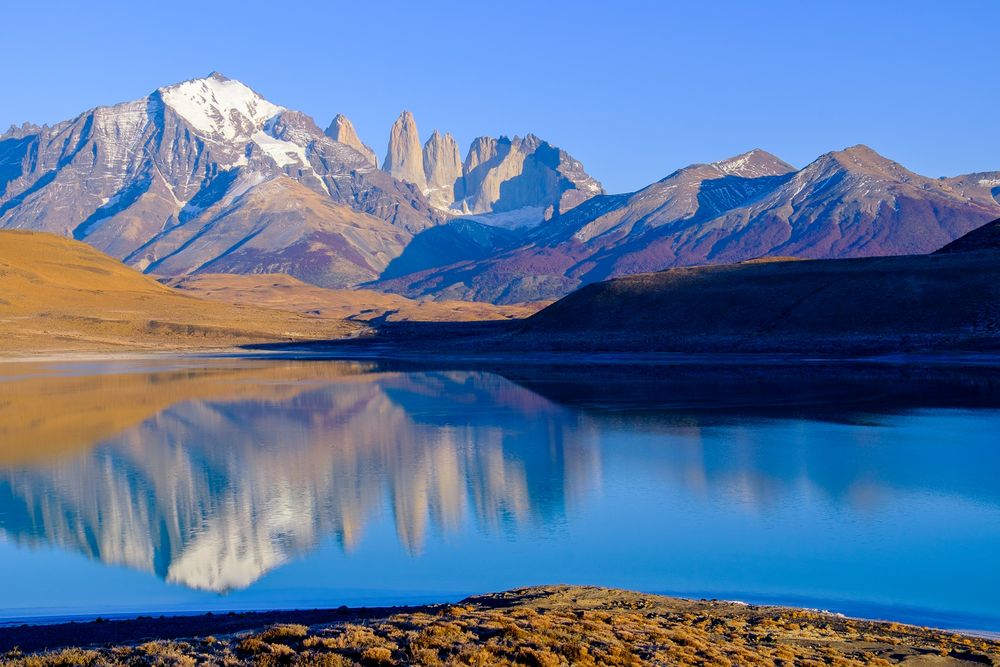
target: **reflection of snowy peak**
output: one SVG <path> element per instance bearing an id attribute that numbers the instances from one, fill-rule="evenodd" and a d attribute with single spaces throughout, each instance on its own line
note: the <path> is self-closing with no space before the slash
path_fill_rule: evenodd
<path id="1" fill-rule="evenodd" d="M 314 383 L 278 403 L 268 399 L 196 400 L 177 404 L 78 457 L 0 472 L 0 529 L 15 541 L 52 544 L 112 564 L 125 565 L 191 588 L 221 592 L 246 587 L 271 570 L 334 536 L 346 550 L 359 542 L 365 523 L 388 513 L 394 518 L 398 539 L 407 552 L 419 553 L 431 525 L 443 531 L 457 531 L 471 520 L 484 530 L 497 530 L 562 512 L 562 504 L 574 488 L 587 485 L 590 466 L 568 468 L 567 459 L 588 460 L 594 455 L 585 437 L 558 438 L 545 456 L 521 450 L 502 436 L 531 413 L 531 429 L 550 437 L 574 425 L 574 417 L 531 392 L 494 376 L 470 373 L 366 376 L 332 383 Z M 478 399 L 496 406 L 491 424 L 480 416 L 465 423 L 438 423 L 418 416 L 429 395 L 463 405 Z M 252 379 L 241 376 L 241 397 Z"/>

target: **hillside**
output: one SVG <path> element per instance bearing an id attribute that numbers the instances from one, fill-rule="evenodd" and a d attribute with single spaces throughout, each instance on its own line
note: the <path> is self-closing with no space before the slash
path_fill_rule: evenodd
<path id="1" fill-rule="evenodd" d="M 749 262 L 729 265 L 686 268 L 629 276 L 586 286 L 528 319 L 513 338 L 513 345 L 550 349 L 662 351 L 733 351 L 828 352 L 921 350 L 1000 349 L 1000 252 L 994 244 L 1000 223 L 999 219 L 950 246 L 952 251 L 928 255 L 834 260 Z"/>
<path id="2" fill-rule="evenodd" d="M 226 305 L 194 298 L 163 285 L 82 243 L 46 233 L 2 231 L 0 235 L 0 335 L 4 339 L 0 352 L 186 348 L 223 347 L 252 342 L 344 337 L 357 334 L 365 329 L 358 324 L 257 307 Z"/>
<path id="3" fill-rule="evenodd" d="M 511 319 L 528 317 L 539 310 L 546 303 L 500 306 L 481 302 L 414 300 L 399 295 L 371 290 L 327 289 L 308 284 L 284 274 L 239 275 L 229 274 L 197 274 L 167 281 L 169 285 L 198 298 L 233 304 L 274 308 L 327 318 L 348 319 L 360 322 L 431 322 Z"/>

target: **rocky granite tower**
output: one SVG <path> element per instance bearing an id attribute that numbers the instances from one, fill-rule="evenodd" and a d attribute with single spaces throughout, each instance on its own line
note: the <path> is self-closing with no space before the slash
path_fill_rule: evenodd
<path id="1" fill-rule="evenodd" d="M 325 132 L 326 135 L 335 141 L 350 146 L 359 152 L 369 160 L 371 166 L 378 168 L 377 157 L 373 149 L 369 146 L 361 141 L 353 125 L 349 119 L 342 114 L 338 114 L 333 120 Z"/>
<path id="2" fill-rule="evenodd" d="M 448 208 L 455 199 L 455 186 L 457 181 L 462 178 L 463 168 L 458 145 L 451 133 L 440 134 L 436 129 L 423 147 L 423 166 L 427 187 L 425 193 L 432 205 L 441 208 Z"/>
<path id="3" fill-rule="evenodd" d="M 427 186 L 423 163 L 423 154 L 416 124 L 412 113 L 408 111 L 403 111 L 392 126 L 388 146 L 387 154 L 383 164 L 383 169 L 394 177 L 414 184 L 423 191 Z"/>

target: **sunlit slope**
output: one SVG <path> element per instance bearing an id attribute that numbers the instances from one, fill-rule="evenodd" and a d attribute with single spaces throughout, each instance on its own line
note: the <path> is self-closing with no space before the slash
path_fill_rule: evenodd
<path id="1" fill-rule="evenodd" d="M 200 300 L 160 284 L 83 243 L 44 233 L 16 231 L 1 231 L 0 244 L 0 352 L 117 349 L 139 349 L 215 347 L 259 341 L 341 337 L 359 332 L 360 325 L 341 321 L 317 318 L 273 309 L 236 306 Z"/>
<path id="2" fill-rule="evenodd" d="M 200 273 L 173 280 L 168 284 L 196 297 L 236 304 L 251 304 L 334 318 L 349 319 L 365 322 L 376 321 L 464 321 L 506 319 L 528 317 L 542 307 L 544 303 L 532 304 L 496 305 L 484 302 L 415 300 L 396 294 L 360 289 L 330 289 L 308 284 L 286 274 L 259 274 L 249 275 Z"/>

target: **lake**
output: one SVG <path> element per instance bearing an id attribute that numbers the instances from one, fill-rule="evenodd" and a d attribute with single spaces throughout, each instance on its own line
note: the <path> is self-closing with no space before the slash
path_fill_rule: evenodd
<path id="1" fill-rule="evenodd" d="M 108 361 L 0 363 L 0 619 L 426 602 L 541 583 L 593 584 L 688 596 L 796 605 L 952 628 L 1000 631 L 1000 373 L 996 369 L 880 366 L 596 366 L 585 363 L 544 367 L 450 368 L 383 362 L 170 358 Z"/>

